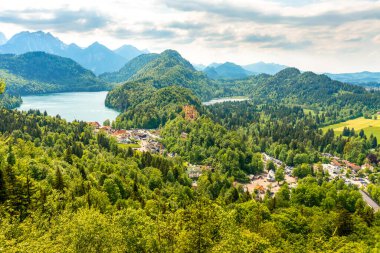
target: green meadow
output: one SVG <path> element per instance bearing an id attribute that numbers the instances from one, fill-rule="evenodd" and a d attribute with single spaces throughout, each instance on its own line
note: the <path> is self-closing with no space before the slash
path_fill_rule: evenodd
<path id="1" fill-rule="evenodd" d="M 335 133 L 339 134 L 343 132 L 344 127 L 353 128 L 358 132 L 359 131 L 363 129 L 365 133 L 368 137 L 372 134 L 379 139 L 380 137 L 380 118 L 379 120 L 371 119 L 366 119 L 362 117 L 351 120 L 350 120 L 336 124 L 327 126 L 321 129 L 325 131 L 329 129 L 333 129 Z"/>

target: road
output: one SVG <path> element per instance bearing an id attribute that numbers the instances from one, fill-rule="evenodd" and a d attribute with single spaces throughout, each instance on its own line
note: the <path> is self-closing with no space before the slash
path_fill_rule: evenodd
<path id="1" fill-rule="evenodd" d="M 365 202 L 374 209 L 374 212 L 376 212 L 380 210 L 380 206 L 367 195 L 368 194 L 362 191 L 361 189 L 360 192 Z"/>

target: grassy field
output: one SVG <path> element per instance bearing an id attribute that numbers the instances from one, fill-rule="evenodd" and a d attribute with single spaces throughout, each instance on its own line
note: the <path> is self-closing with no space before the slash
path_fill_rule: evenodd
<path id="1" fill-rule="evenodd" d="M 118 145 L 123 148 L 130 148 L 128 147 L 134 148 L 138 148 L 142 147 L 138 144 L 125 144 L 119 143 Z"/>
<path id="2" fill-rule="evenodd" d="M 365 119 L 362 117 L 332 125 L 322 128 L 323 132 L 329 129 L 333 129 L 335 133 L 339 134 L 342 133 L 344 127 L 353 128 L 354 128 L 356 132 L 358 132 L 362 129 L 363 129 L 368 138 L 372 133 L 378 139 L 380 139 L 380 119 L 376 120 L 372 119 Z"/>

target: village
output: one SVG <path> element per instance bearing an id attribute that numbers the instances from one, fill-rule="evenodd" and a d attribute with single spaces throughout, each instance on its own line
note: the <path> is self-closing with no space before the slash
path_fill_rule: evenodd
<path id="1" fill-rule="evenodd" d="M 285 181 L 290 189 L 297 187 L 297 178 L 293 174 L 294 167 L 285 165 L 285 163 L 265 153 L 262 153 L 264 168 L 267 168 L 267 164 L 271 161 L 275 165 L 276 169 L 283 167 L 284 169 L 284 180 L 281 182 L 276 182 L 275 171 L 265 169 L 262 173 L 255 175 L 248 175 L 249 183 L 241 183 L 235 182 L 235 185 L 240 184 L 243 186 L 244 190 L 250 193 L 255 193 L 256 198 L 263 199 L 266 194 L 275 195 L 278 191 Z M 366 187 L 370 182 L 368 178 L 368 170 L 373 171 L 373 166 L 366 164 L 360 166 L 356 164 L 332 155 L 324 153 L 322 156 L 326 157 L 331 163 L 314 164 L 313 169 L 316 173 L 320 168 L 328 176 L 330 180 L 343 179 L 346 184 L 356 185 L 359 189 L 367 203 L 371 202 L 366 193 Z M 201 176 L 204 171 L 209 170 L 213 171 L 213 167 L 207 166 L 195 165 L 189 164 L 187 172 L 189 176 L 193 181 L 193 187 L 197 187 L 197 179 Z M 376 205 L 372 207 L 377 211 L 379 207 Z"/>
<path id="2" fill-rule="evenodd" d="M 161 137 L 159 135 L 159 131 L 157 130 L 138 129 L 126 130 L 121 129 L 121 130 L 114 129 L 110 126 L 102 126 L 97 122 L 89 122 L 88 124 L 94 127 L 94 132 L 96 133 L 101 131 L 112 137 L 114 137 L 120 145 L 123 145 L 127 147 L 131 147 L 133 150 L 137 150 L 143 152 L 149 152 L 153 154 L 163 154 L 164 150 L 164 146 L 160 142 Z"/>
<path id="3" fill-rule="evenodd" d="M 273 163 L 276 169 L 284 167 L 284 179 L 281 183 L 276 181 L 275 170 L 271 169 L 266 169 L 261 173 L 256 175 L 248 175 L 249 181 L 248 183 L 235 182 L 235 185 L 241 184 L 245 190 L 252 194 L 254 193 L 258 199 L 263 199 L 266 194 L 274 195 L 279 191 L 282 184 L 286 182 L 290 189 L 297 187 L 297 179 L 293 174 L 294 167 L 285 165 L 284 162 L 265 153 L 262 153 L 263 164 L 265 168 L 269 162 Z M 360 189 L 364 199 L 368 202 L 366 194 L 366 188 L 370 181 L 368 177 L 368 170 L 373 172 L 374 168 L 369 164 L 365 164 L 361 166 L 327 153 L 322 154 L 326 161 L 330 161 L 330 163 L 314 164 L 313 169 L 315 172 L 321 169 L 327 174 L 330 180 L 343 179 L 345 183 L 355 185 Z M 89 122 L 88 124 L 94 127 L 95 132 L 103 132 L 115 138 L 120 145 L 124 145 L 140 152 L 149 152 L 153 154 L 164 154 L 165 148 L 160 140 L 159 130 L 138 129 L 124 130 L 118 130 L 108 126 L 102 126 L 97 122 Z M 192 185 L 195 189 L 197 186 L 197 179 L 206 171 L 215 171 L 211 166 L 190 164 L 187 165 L 187 173 L 189 178 L 193 180 Z M 177 154 L 169 153 L 168 156 L 173 157 Z"/>

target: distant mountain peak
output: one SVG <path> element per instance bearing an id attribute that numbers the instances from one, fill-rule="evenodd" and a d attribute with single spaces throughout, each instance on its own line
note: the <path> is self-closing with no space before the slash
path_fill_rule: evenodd
<path id="1" fill-rule="evenodd" d="M 74 44 L 67 45 L 51 33 L 42 31 L 31 32 L 27 31 L 23 31 L 14 35 L 11 39 L 4 44 L 0 46 L 0 53 L 7 54 L 15 54 L 19 55 L 27 52 L 40 51 L 47 52 L 47 53 L 70 58 L 76 61 L 84 67 L 93 71 L 97 74 L 108 72 L 116 71 L 125 65 L 126 62 L 143 53 L 137 49 L 131 54 L 124 54 L 115 52 L 98 42 L 95 42 L 86 48 L 82 48 Z M 1 43 L 1 37 L 0 39 L 0 45 Z"/>
<path id="2" fill-rule="evenodd" d="M 244 68 L 245 69 L 251 72 L 256 73 L 263 73 L 273 75 L 286 68 L 287 68 L 287 66 L 279 64 L 273 63 L 268 63 L 261 61 L 258 62 L 253 64 L 243 66 Z"/>
<path id="3" fill-rule="evenodd" d="M 160 54 L 163 56 L 166 56 L 178 58 L 182 58 L 182 57 L 178 51 L 170 49 L 168 49 L 164 51 Z"/>
<path id="4" fill-rule="evenodd" d="M 204 69 L 204 71 L 209 78 L 216 79 L 238 79 L 245 78 L 252 74 L 241 66 L 231 62 L 226 62 L 222 64 L 213 64 Z"/>
<path id="5" fill-rule="evenodd" d="M 134 46 L 125 44 L 125 45 L 122 46 L 115 50 L 113 51 L 117 54 L 123 57 L 128 61 L 129 61 L 138 56 L 142 54 L 147 54 L 150 52 L 147 50 L 140 50 L 135 47 Z"/>
<path id="6" fill-rule="evenodd" d="M 282 70 L 275 75 L 275 77 L 282 78 L 287 78 L 291 77 L 289 78 L 295 77 L 301 74 L 300 70 L 296 68 L 292 67 L 288 67 L 288 68 Z"/>

